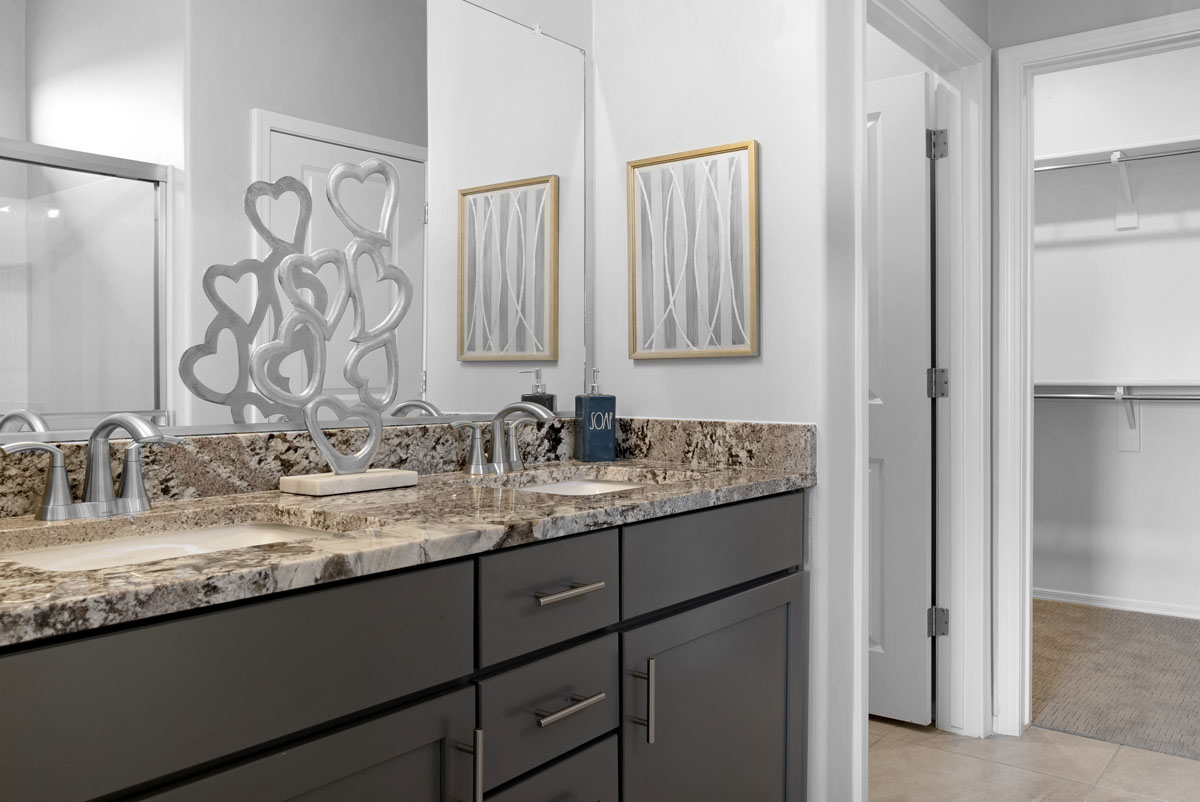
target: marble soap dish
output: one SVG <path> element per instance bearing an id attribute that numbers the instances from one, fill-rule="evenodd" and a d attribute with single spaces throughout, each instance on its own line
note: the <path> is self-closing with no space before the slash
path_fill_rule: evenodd
<path id="1" fill-rule="evenodd" d="M 370 469 L 361 473 L 345 474 L 327 473 L 281 477 L 279 487 L 282 492 L 311 496 L 324 496 L 391 489 L 413 486 L 418 484 L 418 472 L 409 470 L 385 469 Z"/>

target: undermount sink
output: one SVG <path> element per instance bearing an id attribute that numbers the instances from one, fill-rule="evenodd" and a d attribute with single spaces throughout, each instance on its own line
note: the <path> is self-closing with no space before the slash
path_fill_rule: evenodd
<path id="1" fill-rule="evenodd" d="M 315 530 L 281 524 L 259 523 L 244 523 L 177 532 L 129 537 L 60 546 L 37 550 L 0 554 L 0 559 L 50 571 L 81 571 L 137 564 L 173 558 L 311 538 L 325 533 Z"/>
<path id="2" fill-rule="evenodd" d="M 596 495 L 640 488 L 643 484 L 601 479 L 582 479 L 561 481 L 529 486 L 519 487 L 519 491 L 571 496 L 585 496 Z"/>

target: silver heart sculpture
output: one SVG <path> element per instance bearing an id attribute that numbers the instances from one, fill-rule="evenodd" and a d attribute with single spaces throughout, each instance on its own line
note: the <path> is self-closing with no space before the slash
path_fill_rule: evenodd
<path id="1" fill-rule="evenodd" d="M 329 173 L 326 196 L 335 214 L 347 229 L 358 239 L 367 240 L 382 246 L 390 246 L 391 242 L 387 232 L 391 230 L 396 215 L 399 185 L 399 174 L 391 163 L 379 158 L 373 158 L 356 165 L 349 163 L 339 163 Z M 375 230 L 367 228 L 346 211 L 340 196 L 340 189 L 344 179 L 351 178 L 360 183 L 364 182 L 372 175 L 380 175 L 386 183 L 385 198 L 378 226 Z"/>
<path id="2" fill-rule="evenodd" d="M 267 398 L 279 404 L 303 407 L 319 396 L 323 391 L 326 353 L 326 342 L 321 332 L 321 321 L 306 311 L 296 309 L 281 324 L 278 339 L 256 347 L 250 359 L 250 374 L 256 385 Z M 285 357 L 298 351 L 311 360 L 306 385 L 299 393 L 293 393 L 289 386 L 275 381 L 279 362 Z"/>
<path id="3" fill-rule="evenodd" d="M 315 444 L 336 474 L 362 473 L 368 469 L 382 440 L 382 419 L 379 411 L 363 404 L 349 406 L 335 396 L 323 395 L 313 400 L 304 408 L 306 427 Z M 319 422 L 319 410 L 326 407 L 336 411 L 339 422 L 344 424 L 347 419 L 358 419 L 364 421 L 367 431 L 366 440 L 358 452 L 350 455 L 343 454 L 334 447 Z"/>
<path id="4" fill-rule="evenodd" d="M 272 250 L 263 261 L 245 260 L 233 266 L 214 265 L 204 274 L 203 290 L 216 311 L 203 343 L 186 350 L 179 371 L 189 389 L 202 399 L 229 406 L 234 420 L 245 421 L 247 409 L 269 418 L 303 419 L 314 443 L 336 473 L 355 473 L 367 470 L 382 440 L 382 410 L 395 404 L 398 393 L 399 354 L 396 330 L 412 305 L 414 286 L 406 272 L 388 262 L 385 250 L 392 245 L 387 233 L 395 222 L 400 177 L 392 163 L 376 158 L 358 164 L 342 163 L 331 169 L 325 191 L 333 212 L 354 237 L 344 250 L 324 249 L 307 256 L 303 251 L 312 214 L 312 198 L 302 183 L 292 177 L 249 185 L 244 200 L 244 211 L 252 227 Z M 357 392 L 360 403 L 352 406 L 324 391 L 327 349 L 351 303 L 355 316 L 344 377 Z M 237 344 L 238 380 L 231 391 L 223 393 L 209 388 L 194 376 L 197 361 L 216 352 L 221 332 L 233 333 Z M 373 175 L 380 175 L 387 184 L 377 229 L 369 229 L 346 211 L 339 194 L 346 178 L 363 183 Z M 291 240 L 275 234 L 263 222 L 257 210 L 258 199 L 266 195 L 275 200 L 288 193 L 296 193 L 301 205 Z M 334 447 L 318 420 L 321 409 L 334 410 L 339 421 L 362 421 L 368 430 L 365 444 L 356 454 L 343 454 Z M 216 291 L 216 280 L 223 277 L 236 282 L 250 273 L 255 277 L 257 295 L 247 320 Z M 366 318 L 366 294 L 384 281 L 396 285 L 396 299 L 382 319 L 372 325 Z M 386 366 L 386 390 L 382 398 L 373 395 L 361 370 L 362 359 L 382 349 Z M 295 392 L 280 366 L 286 355 L 303 353 L 308 373 L 305 387 Z M 360 259 L 371 259 L 375 284 L 364 287 L 357 272 Z M 338 285 L 331 294 L 318 274 L 332 264 Z M 265 342 L 251 347 L 269 319 Z"/>

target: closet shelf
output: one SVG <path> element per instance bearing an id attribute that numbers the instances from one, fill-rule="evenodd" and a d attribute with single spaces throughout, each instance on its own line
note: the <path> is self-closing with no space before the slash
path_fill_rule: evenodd
<path id="1" fill-rule="evenodd" d="M 1035 172 L 1051 171 L 1079 167 L 1112 165 L 1112 153 L 1121 152 L 1120 163 L 1200 153 L 1200 138 L 1193 138 L 1157 143 L 1152 143 L 1097 151 L 1062 154 L 1040 157 L 1035 159 Z"/>

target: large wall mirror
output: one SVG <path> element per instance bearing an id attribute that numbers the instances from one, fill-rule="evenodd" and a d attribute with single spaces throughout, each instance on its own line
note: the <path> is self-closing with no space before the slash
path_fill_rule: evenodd
<path id="1" fill-rule="evenodd" d="M 451 414 L 485 414 L 529 391 L 531 380 L 519 372 L 539 368 L 564 409 L 583 381 L 586 229 L 586 48 L 532 31 L 537 4 L 508 0 L 10 0 L 0 4 L 0 414 L 26 408 L 45 419 L 53 437 L 87 430 L 105 413 L 132 410 L 190 432 L 267 428 L 296 428 L 254 407 L 232 412 L 188 391 L 179 377 L 180 356 L 201 343 L 208 348 L 193 366 L 198 381 L 219 395 L 240 381 L 239 337 L 212 325 L 218 303 L 246 322 L 253 318 L 258 276 L 237 263 L 270 258 L 272 237 L 287 241 L 303 229 L 303 252 L 345 247 L 351 237 L 325 199 L 328 174 L 335 164 L 385 158 L 401 177 L 389 260 L 408 274 L 415 298 L 397 331 L 397 358 L 390 368 L 382 353 L 364 357 L 359 369 L 379 396 L 392 386 L 398 400 L 424 398 Z M 343 182 L 340 200 L 356 220 L 378 219 L 385 185 L 375 177 Z M 352 333 L 348 314 L 330 340 L 326 392 L 351 399 L 342 372 Z M 296 193 L 262 194 L 244 209 L 247 187 L 254 181 L 276 182 L 289 175 L 310 191 L 313 210 L 305 217 Z M 364 308 L 368 320 L 386 315 L 397 285 L 368 279 L 369 260 L 363 260 Z M 296 353 L 281 360 L 278 371 L 295 386 L 304 386 L 308 364 Z M 337 290 L 333 271 L 320 271 L 330 296 Z M 214 264 L 230 266 L 204 284 L 205 270 Z M 463 337 L 473 337 L 475 352 L 463 355 Z"/>

